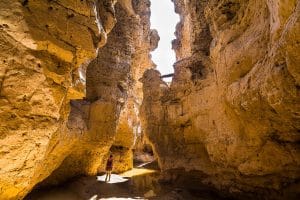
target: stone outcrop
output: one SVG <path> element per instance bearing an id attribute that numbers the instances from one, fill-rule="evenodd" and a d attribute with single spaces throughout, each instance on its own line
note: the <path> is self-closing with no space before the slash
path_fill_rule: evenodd
<path id="1" fill-rule="evenodd" d="M 20 199 L 37 184 L 51 174 L 61 163 L 71 150 L 76 140 L 80 139 L 80 136 L 68 130 L 67 123 L 70 110 L 69 100 L 83 97 L 85 87 L 81 72 L 87 62 L 96 56 L 96 49 L 104 45 L 106 41 L 106 36 L 115 24 L 113 4 L 116 2 L 108 0 L 98 1 L 87 0 L 83 1 L 77 0 L 59 0 L 55 1 L 39 0 L 1 0 L 0 5 L 0 125 L 0 199 Z M 99 106 L 95 103 L 94 107 Z"/>
<path id="2" fill-rule="evenodd" d="M 133 31 L 129 31 L 131 38 L 131 42 L 134 47 L 132 54 L 132 59 L 130 65 L 130 82 L 128 85 L 127 98 L 120 116 L 117 128 L 116 137 L 111 151 L 116 155 L 119 162 L 115 163 L 115 168 L 116 172 L 122 172 L 132 168 L 133 164 L 133 154 L 132 150 L 140 137 L 142 136 L 141 131 L 139 115 L 139 111 L 143 96 L 142 89 L 142 84 L 139 80 L 143 75 L 144 71 L 155 66 L 151 59 L 150 52 L 157 48 L 159 37 L 157 31 L 150 28 L 150 1 L 147 0 L 141 1 L 136 0 L 132 2 L 132 8 L 138 17 L 133 24 L 137 24 L 132 27 Z M 123 24 L 126 26 L 127 22 Z"/>
<path id="3" fill-rule="evenodd" d="M 68 127 L 71 134 L 76 136 L 76 140 L 73 145 L 71 151 L 66 157 L 62 163 L 41 185 L 58 184 L 72 177 L 80 175 L 94 175 L 105 170 L 105 165 L 109 154 L 114 154 L 114 172 L 122 172 L 132 168 L 133 164 L 132 148 L 136 137 L 139 124 L 138 111 L 142 96 L 141 92 L 142 88 L 141 83 L 137 81 L 142 75 L 143 71 L 148 68 L 152 68 L 153 64 L 150 58 L 150 52 L 156 46 L 153 42 L 155 36 L 154 31 L 150 29 L 149 18 L 150 16 L 149 1 L 136 1 L 128 2 L 120 0 L 115 5 L 115 15 L 117 23 L 107 38 L 107 44 L 97 52 L 97 58 L 89 63 L 86 70 L 86 98 L 82 100 L 71 101 L 71 112 L 69 116 Z"/>
<path id="4" fill-rule="evenodd" d="M 177 26 L 176 34 L 177 39 L 172 43 L 176 53 L 177 61 L 174 66 L 175 72 L 170 88 L 161 80 L 159 72 L 154 70 L 147 70 L 144 75 L 142 81 L 144 85 L 144 99 L 141 111 L 142 125 L 159 158 L 159 164 L 163 170 L 182 169 L 188 171 L 195 170 L 205 175 L 201 182 L 211 184 L 221 189 L 226 189 L 232 193 L 251 192 L 255 191 L 264 194 L 268 189 L 273 191 L 272 195 L 277 195 L 288 187 L 292 187 L 300 179 L 300 133 L 299 113 L 300 107 L 299 89 L 300 33 L 300 2 L 296 0 L 285 1 L 237 0 L 210 0 L 200 1 L 192 0 L 188 1 L 174 0 L 176 11 L 181 15 L 181 21 Z M 269 198 L 280 198 L 280 196 L 269 196 Z"/>

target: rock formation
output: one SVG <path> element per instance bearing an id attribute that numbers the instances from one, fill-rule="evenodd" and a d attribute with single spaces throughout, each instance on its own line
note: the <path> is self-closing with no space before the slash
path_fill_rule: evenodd
<path id="1" fill-rule="evenodd" d="M 71 99 L 76 99 L 84 96 L 84 85 L 79 74 L 80 69 L 90 60 L 96 56 L 96 48 L 103 46 L 106 41 L 105 37 L 110 31 L 115 23 L 113 6 L 114 2 L 109 0 L 101 1 L 60 0 L 54 1 L 38 0 L 1 0 L 0 5 L 0 98 L 0 170 L 1 174 L 0 181 L 0 199 L 20 199 L 37 184 L 51 174 L 61 163 L 72 148 L 74 142 L 79 136 L 69 132 L 66 125 L 70 109 L 69 103 Z"/>
<path id="2" fill-rule="evenodd" d="M 158 44 L 152 43 L 156 36 L 150 28 L 149 19 L 150 15 L 149 4 L 147 1 L 133 1 L 131 6 L 131 2 L 119 1 L 115 6 L 115 15 L 117 23 L 107 38 L 107 44 L 97 52 L 97 58 L 89 63 L 86 70 L 86 98 L 83 100 L 76 100 L 71 102 L 71 111 L 69 116 L 69 120 L 67 125 L 71 134 L 76 136 L 75 140 L 70 153 L 66 157 L 62 163 L 41 185 L 58 184 L 72 177 L 80 175 L 94 175 L 98 172 L 104 171 L 105 167 L 106 161 L 110 153 L 114 154 L 114 172 L 122 172 L 132 168 L 133 164 L 132 153 L 132 149 L 136 135 L 138 125 L 139 125 L 137 114 L 142 97 L 141 90 L 142 86 L 138 81 L 145 69 L 153 67 L 149 52 Z"/>
<path id="3" fill-rule="evenodd" d="M 149 52 L 155 49 L 159 40 L 158 32 L 150 29 L 150 0 L 55 0 L 0 0 L 0 199 L 22 199 L 33 187 L 59 183 L 79 175 L 94 175 L 104 169 L 106 159 L 110 152 L 115 155 L 115 173 L 132 168 L 134 143 L 142 137 L 141 132 L 145 133 L 152 146 L 164 175 L 174 181 L 180 172 L 183 176 L 194 177 L 204 184 L 212 185 L 221 190 L 226 190 L 235 195 L 253 191 L 271 198 L 289 197 L 284 191 L 294 191 L 299 188 L 300 170 L 300 99 L 299 95 L 300 73 L 299 69 L 300 55 L 300 0 L 173 0 L 175 8 L 181 19 L 175 34 L 177 39 L 172 42 L 176 53 L 175 74 L 170 86 L 161 80 L 160 73 L 154 69 Z"/>
<path id="4" fill-rule="evenodd" d="M 144 75 L 142 81 L 144 85 L 144 98 L 141 113 L 142 125 L 158 156 L 160 165 L 163 170 L 183 169 L 187 171 L 195 170 L 205 175 L 201 182 L 213 185 L 220 189 L 225 189 L 232 193 L 251 192 L 263 193 L 268 189 L 274 191 L 276 195 L 285 188 L 292 187 L 300 179 L 300 137 L 299 133 L 300 127 L 299 113 L 300 107 L 299 87 L 300 35 L 300 1 L 296 0 L 285 1 L 237 0 L 206 0 L 202 1 L 192 0 L 188 1 L 174 0 L 176 10 L 180 15 L 181 21 L 177 26 L 176 34 L 177 38 L 173 43 L 177 59 L 174 77 L 170 88 L 161 80 L 159 72 L 154 70 L 147 70 Z"/>

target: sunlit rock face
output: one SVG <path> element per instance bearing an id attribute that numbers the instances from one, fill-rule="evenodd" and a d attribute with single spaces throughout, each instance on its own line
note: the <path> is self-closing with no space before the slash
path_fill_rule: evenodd
<path id="1" fill-rule="evenodd" d="M 109 1 L 75 0 L 59 0 L 55 1 L 39 0 L 0 0 L 0 7 L 0 119 L 0 199 L 18 199 L 23 197 L 33 186 L 47 177 L 58 167 L 71 149 L 74 142 L 78 135 L 71 133 L 66 126 L 70 110 L 69 105 L 71 99 L 84 97 L 84 83 L 80 80 L 78 69 L 88 61 L 96 56 L 96 49 L 106 42 L 104 36 L 109 33 L 115 22 L 113 8 L 114 2 Z"/>
<path id="2" fill-rule="evenodd" d="M 138 113 L 138 108 L 141 103 L 142 93 L 142 88 L 141 83 L 137 81 L 142 75 L 143 70 L 153 67 L 149 52 L 153 49 L 153 35 L 149 25 L 150 10 L 148 1 L 120 1 L 115 4 L 116 19 L 117 23 L 108 36 L 107 43 L 104 47 L 98 50 L 97 58 L 90 63 L 87 67 L 86 74 L 86 98 L 82 100 L 71 101 L 71 111 L 67 125 L 72 135 L 76 135 L 76 140 L 71 152 L 62 163 L 41 185 L 57 184 L 69 178 L 80 175 L 94 175 L 104 171 L 106 162 L 109 154 L 114 154 L 114 172 L 121 172 L 132 168 L 133 163 L 132 154 L 132 148 L 136 137 L 139 124 Z"/>
<path id="3" fill-rule="evenodd" d="M 227 189 L 234 194 L 247 191 L 265 192 L 267 188 L 276 191 L 281 191 L 288 187 L 293 187 L 293 183 L 300 178 L 300 149 L 299 145 L 300 137 L 299 133 L 300 123 L 299 117 L 300 103 L 299 93 L 300 29 L 300 1 L 271 1 L 251 0 L 247 1 L 231 0 L 188 1 L 174 0 L 176 11 L 181 15 L 181 21 L 178 25 L 176 31 L 177 39 L 173 43 L 177 58 L 175 65 L 175 74 L 170 88 L 161 81 L 159 72 L 150 70 L 145 73 L 142 80 L 144 84 L 144 98 L 141 113 L 143 127 L 159 158 L 160 167 L 165 170 L 179 168 L 183 168 L 187 171 L 196 170 L 207 175 L 202 181 L 206 183 L 211 183 L 221 189 Z"/>
<path id="4" fill-rule="evenodd" d="M 142 102 L 142 83 L 138 80 L 142 77 L 145 70 L 154 67 L 153 63 L 150 56 L 150 52 L 157 48 L 159 37 L 157 31 L 150 29 L 150 1 L 146 0 L 141 1 L 137 0 L 133 0 L 131 9 L 128 5 L 131 5 L 126 1 L 121 1 L 120 3 L 129 10 L 133 10 L 135 14 L 136 19 L 132 21 L 133 25 L 132 29 L 127 33 L 131 35 L 131 43 L 134 48 L 131 55 L 129 83 L 127 87 L 127 100 L 124 105 L 123 110 L 121 111 L 117 127 L 116 137 L 111 150 L 115 156 L 115 165 L 114 170 L 117 172 L 122 172 L 132 168 L 133 164 L 133 157 L 132 149 L 142 135 L 141 132 L 139 114 L 139 109 Z M 125 22 L 124 27 L 129 26 Z"/>

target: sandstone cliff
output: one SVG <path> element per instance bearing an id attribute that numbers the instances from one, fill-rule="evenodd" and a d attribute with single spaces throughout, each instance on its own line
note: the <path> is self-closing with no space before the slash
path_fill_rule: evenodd
<path id="1" fill-rule="evenodd" d="M 300 123 L 299 117 L 300 105 L 299 85 L 300 37 L 300 1 L 294 0 L 285 1 L 237 0 L 208 0 L 200 1 L 192 0 L 188 1 L 174 0 L 176 11 L 181 15 L 181 22 L 177 25 L 176 38 L 172 45 L 176 52 L 177 61 L 174 66 L 175 72 L 172 84 L 169 88 L 160 78 L 159 72 L 152 70 L 146 71 L 142 80 L 144 87 L 144 99 L 141 112 L 142 125 L 158 156 L 160 165 L 163 170 L 178 169 L 182 168 L 187 171 L 195 170 L 206 175 L 202 182 L 212 184 L 220 189 L 225 189 L 233 193 L 254 191 L 263 193 L 268 189 L 276 191 L 281 191 L 300 179 L 300 137 L 299 133 Z"/>
<path id="2" fill-rule="evenodd" d="M 133 164 L 132 153 L 132 149 L 137 133 L 137 127 L 139 126 L 138 109 L 141 103 L 141 99 L 142 95 L 141 91 L 142 87 L 138 80 L 142 75 L 143 71 L 148 68 L 152 68 L 153 64 L 150 58 L 150 51 L 158 44 L 154 43 L 156 36 L 150 28 L 149 19 L 150 16 L 149 1 L 124 1 L 120 0 L 115 6 L 116 18 L 117 23 L 107 38 L 107 44 L 97 52 L 97 58 L 90 63 L 87 67 L 86 74 L 86 98 L 82 100 L 71 101 L 71 111 L 67 125 L 71 135 L 77 135 L 70 153 L 63 162 L 42 184 L 57 184 L 62 182 L 71 177 L 82 175 L 94 175 L 98 172 L 104 172 L 106 161 L 110 153 L 114 154 L 114 172 L 122 172 L 132 168 Z"/>
<path id="3" fill-rule="evenodd" d="M 61 163 L 70 151 L 78 135 L 69 132 L 66 125 L 70 109 L 69 100 L 83 97 L 85 85 L 79 72 L 87 62 L 96 56 L 96 49 L 104 45 L 106 41 L 106 36 L 115 24 L 113 1 L 69 0 L 48 1 L 44 0 L 0 0 L 0 7 L 0 114 L 0 199 L 14 199 L 21 198 L 37 184 L 51 174 Z"/>

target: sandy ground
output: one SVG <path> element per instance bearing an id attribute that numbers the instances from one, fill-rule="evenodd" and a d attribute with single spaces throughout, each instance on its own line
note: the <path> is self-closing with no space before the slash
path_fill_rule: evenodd
<path id="1" fill-rule="evenodd" d="M 158 179 L 159 175 L 159 171 L 143 168 L 136 168 L 122 174 L 112 174 L 110 182 L 105 182 L 105 175 L 99 176 L 78 178 L 57 187 L 35 190 L 28 195 L 24 200 L 97 200 L 104 199 L 102 200 L 141 199 L 168 200 L 192 200 L 196 199 L 203 200 L 216 200 L 220 198 L 209 191 L 203 189 L 195 193 L 184 189 L 184 186 L 181 188 L 159 183 Z"/>
<path id="2" fill-rule="evenodd" d="M 149 189 L 145 186 L 146 179 L 150 179 L 156 177 L 157 173 L 155 170 L 143 169 L 134 168 L 134 169 L 120 175 L 112 174 L 110 182 L 105 182 L 105 175 L 92 177 L 82 177 L 60 186 L 54 188 L 48 189 L 43 189 L 34 191 L 25 198 L 27 200 L 88 200 L 111 199 L 145 199 L 143 194 L 152 193 L 145 190 Z M 136 185 L 143 185 L 141 189 Z M 150 184 L 149 187 L 150 191 L 152 186 Z M 141 181 L 141 184 L 137 183 L 137 182 Z"/>

